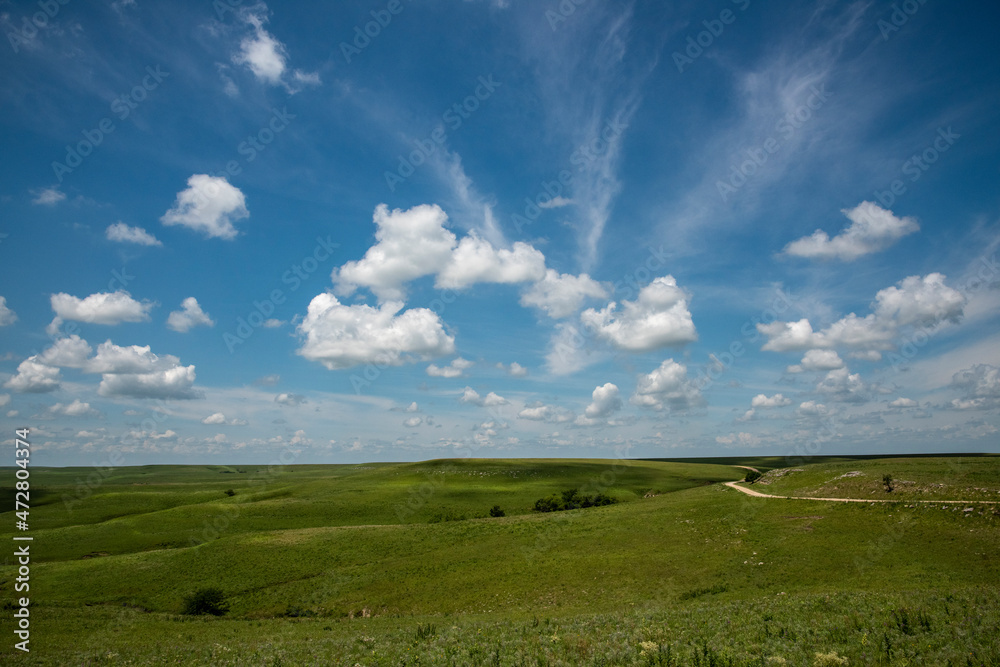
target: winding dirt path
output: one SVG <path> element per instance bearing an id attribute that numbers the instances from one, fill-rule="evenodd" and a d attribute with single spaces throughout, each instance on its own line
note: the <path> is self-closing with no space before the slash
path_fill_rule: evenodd
<path id="1" fill-rule="evenodd" d="M 777 499 L 809 500 L 835 502 L 876 503 L 900 503 L 898 502 L 933 504 L 961 504 L 970 505 L 979 504 L 996 505 L 999 501 L 971 500 L 912 500 L 878 499 L 836 498 L 807 497 L 774 495 L 762 493 L 739 485 L 737 481 L 724 482 L 725 486 L 732 488 L 753 497 Z M 734 466 L 742 468 L 746 466 Z"/>

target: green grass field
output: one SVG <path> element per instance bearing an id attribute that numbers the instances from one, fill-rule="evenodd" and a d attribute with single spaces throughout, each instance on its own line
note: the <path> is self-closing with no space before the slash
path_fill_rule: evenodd
<path id="1" fill-rule="evenodd" d="M 719 484 L 745 475 L 729 461 L 470 460 L 352 466 L 122 468 L 82 486 L 92 469 L 37 469 L 32 472 L 32 653 L 15 652 L 9 638 L 0 655 L 19 664 L 667 665 L 1000 665 L 1000 518 L 990 505 L 937 505 L 913 499 L 1000 499 L 1000 457 L 810 460 L 779 476 L 779 461 L 741 459 L 739 464 L 774 470 L 753 488 L 782 495 L 897 498 L 899 502 L 877 504 L 752 498 Z M 535 500 L 570 488 L 610 494 L 616 505 L 542 514 L 530 511 Z M 207 585 L 223 589 L 231 608 L 223 618 L 181 615 L 184 596 Z M 3 590 L 12 591 L 16 571 L 8 559 L 0 573 Z M 899 481 L 890 495 L 881 486 L 883 473 Z M 1 515 L 9 545 L 14 513 Z M 507 516 L 489 518 L 496 504 Z"/>

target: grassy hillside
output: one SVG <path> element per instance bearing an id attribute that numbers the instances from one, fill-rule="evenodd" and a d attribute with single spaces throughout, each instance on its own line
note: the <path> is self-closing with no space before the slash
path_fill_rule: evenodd
<path id="1" fill-rule="evenodd" d="M 554 460 L 550 461 L 450 461 L 362 466 L 297 466 L 256 484 L 254 467 L 243 473 L 208 467 L 117 470 L 93 495 L 68 510 L 58 483 L 48 484 L 50 502 L 32 511 L 37 559 L 32 570 L 33 617 L 47 647 L 22 660 L 53 664 L 181 661 L 188 664 L 582 664 L 759 664 L 769 656 L 811 666 L 816 652 L 838 651 L 856 664 L 947 664 L 973 648 L 978 664 L 999 664 L 1000 518 L 989 509 L 898 504 L 855 504 L 751 498 L 713 482 L 742 478 L 743 470 L 710 464 Z M 610 506 L 541 514 L 529 511 L 534 499 L 572 487 L 606 492 L 622 501 Z M 223 589 L 232 608 L 223 619 L 179 616 L 184 595 L 207 584 Z M 885 461 L 820 464 L 777 479 L 823 483 L 843 466 L 882 471 Z M 998 477 L 997 458 L 971 463 L 961 480 Z M 893 465 L 912 465 L 943 478 L 951 467 L 945 460 L 893 461 Z M 40 486 L 45 478 L 73 485 L 72 471 L 40 471 L 32 479 Z M 11 589 L 14 568 L 0 569 L 0 586 Z M 499 504 L 509 516 L 486 518 L 489 507 Z"/>
<path id="2" fill-rule="evenodd" d="M 885 459 L 861 459 L 827 462 L 770 470 L 753 485 L 754 489 L 764 493 L 805 497 L 834 497 L 872 499 L 896 499 L 902 501 L 948 499 L 957 500 L 1000 501 L 1000 456 L 984 455 L 935 458 L 921 457 L 897 457 Z M 893 492 L 887 492 L 883 483 L 885 474 L 892 478 Z"/>

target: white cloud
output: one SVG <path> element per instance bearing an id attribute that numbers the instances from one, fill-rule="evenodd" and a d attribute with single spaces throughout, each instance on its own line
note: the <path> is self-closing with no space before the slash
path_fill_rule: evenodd
<path id="1" fill-rule="evenodd" d="M 687 367 L 667 358 L 659 367 L 648 374 L 639 377 L 635 392 L 630 400 L 633 404 L 658 410 L 668 409 L 674 411 L 680 411 L 703 404 L 703 399 L 699 389 L 687 376 Z"/>
<path id="2" fill-rule="evenodd" d="M 687 295 L 678 287 L 674 278 L 670 275 L 658 278 L 642 289 L 634 302 L 624 301 L 622 310 L 618 311 L 615 301 L 600 311 L 588 309 L 580 316 L 583 323 L 593 329 L 598 337 L 606 340 L 618 349 L 636 352 L 645 352 L 668 346 L 680 346 L 697 340 L 697 334 L 687 304 Z"/>
<path id="3" fill-rule="evenodd" d="M 195 297 L 189 297 L 183 300 L 182 305 L 183 310 L 171 312 L 168 317 L 167 326 L 175 331 L 183 333 L 187 332 L 192 328 L 196 326 L 205 326 L 212 327 L 215 323 L 201 308 Z"/>
<path id="4" fill-rule="evenodd" d="M 135 301 L 127 291 L 117 291 L 112 293 L 96 293 L 81 299 L 65 293 L 52 294 L 50 300 L 52 308 L 58 319 L 79 321 L 93 324 L 116 325 L 125 322 L 143 322 L 149 320 L 149 311 L 157 304 L 147 301 Z"/>
<path id="5" fill-rule="evenodd" d="M 797 373 L 805 371 L 823 371 L 836 370 L 844 367 L 845 364 L 836 351 L 832 350 L 821 350 L 816 349 L 807 351 L 799 365 L 789 366 L 787 370 L 792 373 Z"/>
<path id="6" fill-rule="evenodd" d="M 560 208 L 574 204 L 575 202 L 571 199 L 560 196 L 556 196 L 551 199 L 546 201 L 542 201 L 538 203 L 539 208 L 544 209 L 553 209 Z"/>
<path id="7" fill-rule="evenodd" d="M 11 325 L 17 321 L 18 317 L 15 312 L 6 305 L 6 297 L 0 295 L 0 327 Z"/>
<path id="8" fill-rule="evenodd" d="M 306 338 L 297 353 L 310 360 L 320 362 L 331 371 L 369 363 L 385 365 L 400 365 L 409 361 L 414 357 L 426 359 L 448 355 L 454 353 L 454 338 L 446 333 L 438 316 L 428 308 L 412 309 L 402 312 L 403 304 L 399 302 L 387 302 L 376 308 L 366 305 L 345 306 L 331 294 L 325 293 L 315 297 L 309 305 L 307 315 L 298 327 L 298 333 Z"/>
<path id="9" fill-rule="evenodd" d="M 58 368 L 39 363 L 36 356 L 32 356 L 20 363 L 17 369 L 17 374 L 6 381 L 4 387 L 20 393 L 45 393 L 53 391 L 59 388 L 60 372 Z"/>
<path id="10" fill-rule="evenodd" d="M 157 239 L 143 228 L 139 227 L 132 227 L 122 222 L 117 222 L 106 228 L 106 239 L 117 242 L 129 243 L 146 246 L 163 246 L 162 242 Z"/>
<path id="11" fill-rule="evenodd" d="M 411 402 L 411 404 L 404 409 L 404 412 L 413 413 L 417 412 L 419 409 L 417 402 Z"/>
<path id="12" fill-rule="evenodd" d="M 888 406 L 895 408 L 911 408 L 918 407 L 918 402 L 910 398 L 900 397 L 890 402 Z"/>
<path id="13" fill-rule="evenodd" d="M 296 92 L 304 85 L 320 85 L 319 73 L 307 73 L 297 69 L 291 74 L 292 83 L 286 82 L 284 78 L 287 71 L 288 55 L 287 47 L 264 28 L 267 21 L 266 6 L 262 4 L 241 12 L 241 18 L 252 28 L 252 32 L 241 40 L 239 51 L 231 58 L 234 64 L 247 66 L 257 79 L 271 85 L 283 85 L 291 92 Z M 235 87 L 230 80 L 227 87 L 231 84 Z"/>
<path id="14" fill-rule="evenodd" d="M 413 428 L 419 426 L 423 423 L 423 418 L 419 417 L 413 417 L 406 419 L 403 423 L 404 427 Z"/>
<path id="15" fill-rule="evenodd" d="M 782 252 L 788 255 L 807 258 L 828 259 L 838 259 L 844 261 L 852 261 L 862 256 L 884 250 L 905 236 L 919 230 L 919 224 L 911 217 L 898 218 L 892 213 L 871 202 L 864 201 L 853 209 L 841 211 L 848 217 L 852 224 L 839 235 L 831 239 L 824 230 L 816 230 L 812 235 L 789 243 Z"/>
<path id="16" fill-rule="evenodd" d="M 188 187 L 177 194 L 174 206 L 161 217 L 161 222 L 166 226 L 180 225 L 202 233 L 208 238 L 234 239 L 238 233 L 232 222 L 249 217 L 244 195 L 239 189 L 229 183 L 225 177 L 211 176 L 204 174 L 194 174 L 187 181 Z"/>
<path id="17" fill-rule="evenodd" d="M 108 374 L 145 374 L 165 371 L 179 366 L 180 361 L 176 356 L 170 355 L 159 356 L 151 352 L 150 346 L 118 346 L 109 339 L 98 346 L 97 353 L 86 365 L 86 372 Z"/>
<path id="18" fill-rule="evenodd" d="M 10 402 L 11 398 L 9 394 L 0 394 L 0 407 L 6 407 Z"/>
<path id="19" fill-rule="evenodd" d="M 201 397 L 201 393 L 192 387 L 196 378 L 195 365 L 183 366 L 178 365 L 164 370 L 136 374 L 130 373 L 104 374 L 97 391 L 101 396 L 164 399 L 192 399 Z"/>
<path id="20" fill-rule="evenodd" d="M 211 425 L 222 425 L 243 426 L 247 424 L 246 420 L 236 419 L 228 420 L 223 413 L 217 412 L 205 418 L 201 422 L 202 424 Z"/>
<path id="21" fill-rule="evenodd" d="M 436 272 L 448 263 L 457 241 L 453 233 L 444 228 L 447 216 L 441 208 L 435 205 L 420 205 L 405 211 L 397 209 L 390 212 L 386 205 L 382 204 L 375 209 L 373 220 L 377 228 L 375 235 L 377 243 L 369 248 L 363 259 L 346 263 L 339 270 L 335 270 L 332 277 L 338 285 L 338 293 L 350 295 L 357 286 L 368 287 L 381 300 L 399 300 L 405 297 L 404 285 L 410 281 Z"/>
<path id="22" fill-rule="evenodd" d="M 825 377 L 816 387 L 819 392 L 829 395 L 835 401 L 851 403 L 860 403 L 868 401 L 873 388 L 861 378 L 860 374 L 851 374 L 847 368 L 829 371 Z"/>
<path id="23" fill-rule="evenodd" d="M 522 366 L 516 362 L 512 362 L 508 368 L 507 366 L 507 372 L 510 376 L 515 377 L 526 377 L 529 373 L 528 369 Z"/>
<path id="24" fill-rule="evenodd" d="M 771 397 L 768 397 L 764 394 L 759 394 L 754 397 L 751 402 L 752 408 L 776 408 L 791 405 L 792 401 L 788 398 L 783 396 L 783 394 L 779 393 Z"/>
<path id="25" fill-rule="evenodd" d="M 36 196 L 32 201 L 33 204 L 40 205 L 52 206 L 65 200 L 67 195 L 59 190 L 57 186 L 31 191 Z"/>
<path id="26" fill-rule="evenodd" d="M 475 365 L 474 362 L 458 357 L 447 366 L 443 367 L 439 367 L 433 364 L 429 365 L 426 369 L 426 373 L 430 376 L 434 377 L 453 378 L 464 377 L 464 371 Z"/>
<path id="27" fill-rule="evenodd" d="M 550 318 L 559 319 L 569 317 L 581 308 L 586 298 L 607 298 L 608 294 L 607 290 L 586 274 L 575 276 L 568 274 L 561 274 L 549 268 L 542 279 L 535 283 L 522 296 L 519 303 L 526 307 L 534 307 L 544 311 Z"/>
<path id="28" fill-rule="evenodd" d="M 90 416 L 99 414 L 98 411 L 91 408 L 90 404 L 76 399 L 71 403 L 65 406 L 61 403 L 56 403 L 48 408 L 48 412 L 53 415 L 76 417 Z"/>
<path id="29" fill-rule="evenodd" d="M 986 409 L 1000 406 L 1000 368 L 987 364 L 979 364 L 960 371 L 953 376 L 951 386 L 962 390 L 963 397 L 952 401 L 952 407 L 960 410 L 977 409 Z"/>
<path id="30" fill-rule="evenodd" d="M 803 416 L 814 417 L 827 415 L 829 412 L 824 404 L 811 401 L 802 402 L 797 410 L 799 415 Z"/>
<path id="31" fill-rule="evenodd" d="M 527 406 L 518 413 L 518 418 L 533 421 L 542 421 L 552 423 L 565 423 L 573 420 L 574 416 L 572 412 L 566 409 L 540 403 Z"/>
<path id="32" fill-rule="evenodd" d="M 37 356 L 37 360 L 41 363 L 52 366 L 74 368 L 83 368 L 88 365 L 88 359 L 92 351 L 91 346 L 84 340 L 75 334 L 69 337 L 59 339 L 41 354 Z"/>
<path id="33" fill-rule="evenodd" d="M 485 407 L 492 407 L 509 404 L 506 399 L 493 392 L 489 392 L 486 397 L 481 397 L 480 394 L 470 387 L 464 387 L 462 396 L 458 398 L 459 402 Z"/>
<path id="34" fill-rule="evenodd" d="M 460 240 L 445 227 L 448 217 L 437 205 L 420 205 L 405 211 L 397 209 L 391 211 L 382 203 L 376 209 L 373 218 L 376 228 L 376 244 L 369 248 L 361 260 L 348 262 L 332 273 L 339 295 L 351 295 L 357 287 L 368 287 L 381 301 L 404 300 L 406 283 L 424 276 L 436 275 L 436 287 L 444 289 L 462 289 L 481 282 L 509 284 L 539 280 L 545 275 L 545 259 L 543 254 L 528 244 L 517 242 L 509 249 L 498 249 L 474 232 Z"/>
<path id="35" fill-rule="evenodd" d="M 622 403 L 618 387 L 612 383 L 607 383 L 603 385 L 596 387 L 592 393 L 592 401 L 585 409 L 584 414 L 587 418 L 592 419 L 606 418 L 615 412 L 621 409 Z"/>
<path id="36" fill-rule="evenodd" d="M 275 397 L 274 401 L 279 404 L 289 406 L 298 406 L 307 402 L 307 399 L 302 395 L 291 393 L 280 393 Z"/>
<path id="37" fill-rule="evenodd" d="M 494 283 L 511 284 L 541 280 L 545 275 L 545 259 L 542 253 L 528 244 L 521 242 L 514 243 L 512 250 L 494 248 L 490 242 L 472 233 L 462 239 L 451 255 L 450 260 L 439 272 L 436 283 L 436 287 L 450 289 L 462 289 L 477 283 Z"/>
<path id="38" fill-rule="evenodd" d="M 257 78 L 267 83 L 274 85 L 280 84 L 286 68 L 287 52 L 285 45 L 273 37 L 263 26 L 267 19 L 263 14 L 256 14 L 248 11 L 243 13 L 243 17 L 254 29 L 253 34 L 244 38 L 240 44 L 240 50 L 232 59 L 235 64 L 245 64 Z"/>
<path id="39" fill-rule="evenodd" d="M 943 274 L 931 273 L 924 277 L 910 276 L 891 287 L 879 291 L 872 305 L 872 313 L 863 318 L 851 313 L 820 332 L 815 332 L 807 318 L 794 322 L 777 322 L 757 325 L 757 329 L 769 339 L 761 349 L 780 352 L 797 350 L 826 349 L 841 346 L 866 350 L 892 350 L 902 327 L 911 326 L 933 328 L 945 322 L 958 323 L 962 317 L 967 300 L 963 294 L 945 285 Z"/>

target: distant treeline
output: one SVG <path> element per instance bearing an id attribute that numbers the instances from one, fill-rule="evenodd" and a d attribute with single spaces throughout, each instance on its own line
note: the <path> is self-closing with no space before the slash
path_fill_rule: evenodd
<path id="1" fill-rule="evenodd" d="M 539 512 L 551 512 L 615 504 L 618 500 L 602 493 L 592 495 L 580 495 L 576 488 L 539 499 L 535 503 L 533 509 Z"/>

